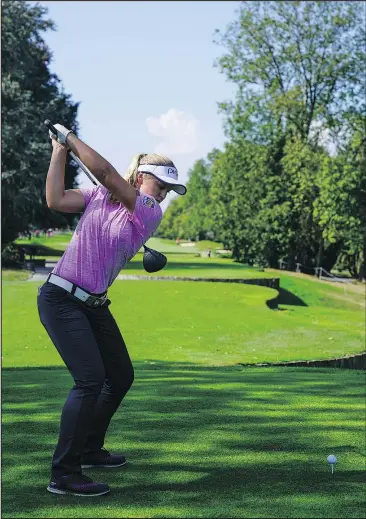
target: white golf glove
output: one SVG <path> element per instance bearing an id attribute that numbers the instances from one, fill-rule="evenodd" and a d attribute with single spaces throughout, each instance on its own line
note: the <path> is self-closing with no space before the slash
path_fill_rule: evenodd
<path id="1" fill-rule="evenodd" d="M 65 127 L 57 123 L 54 126 L 57 131 L 57 138 L 56 140 L 61 144 L 67 144 L 66 140 L 69 133 L 74 133 L 70 130 L 69 130 Z M 53 134 L 50 129 L 49 132 L 50 138 L 55 138 L 54 134 Z"/>

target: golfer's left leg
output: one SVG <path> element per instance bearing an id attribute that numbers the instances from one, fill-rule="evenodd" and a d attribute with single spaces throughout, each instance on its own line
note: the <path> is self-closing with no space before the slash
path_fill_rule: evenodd
<path id="1" fill-rule="evenodd" d="M 116 322 L 110 311 L 107 307 L 103 307 L 96 309 L 91 309 L 88 313 L 95 338 L 97 342 L 104 366 L 105 370 L 105 379 L 104 384 L 95 406 L 92 423 L 85 447 L 84 453 L 99 451 L 103 447 L 106 433 L 112 417 L 120 406 L 121 402 L 133 383 L 134 377 L 134 370 L 123 338 Z"/>

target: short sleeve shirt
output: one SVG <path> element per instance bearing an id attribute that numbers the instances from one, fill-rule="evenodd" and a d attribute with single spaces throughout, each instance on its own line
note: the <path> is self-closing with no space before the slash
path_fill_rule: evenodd
<path id="1" fill-rule="evenodd" d="M 110 193 L 103 185 L 90 188 L 80 189 L 85 199 L 85 208 L 66 251 L 52 272 L 92 293 L 99 294 L 104 293 L 113 282 L 119 273 L 141 247 L 151 236 L 161 222 L 162 216 L 162 211 L 160 206 L 154 198 L 137 190 L 136 204 L 132 214 L 120 203 L 112 203 L 109 199 Z"/>

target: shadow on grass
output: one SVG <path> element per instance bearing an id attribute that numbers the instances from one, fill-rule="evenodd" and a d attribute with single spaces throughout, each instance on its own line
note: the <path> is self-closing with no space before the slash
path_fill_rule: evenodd
<path id="1" fill-rule="evenodd" d="M 29 245 L 25 244 L 19 244 L 16 246 L 20 249 L 23 249 L 27 255 L 34 256 L 59 256 L 61 257 L 64 253 L 66 251 L 52 248 L 43 245 L 37 244 L 33 244 Z"/>
<path id="2" fill-rule="evenodd" d="M 136 379 L 133 387 L 113 419 L 108 433 L 106 447 L 126 454 L 130 463 L 121 471 L 91 471 L 91 476 L 110 483 L 112 491 L 108 499 L 85 500 L 73 497 L 49 495 L 45 490 L 49 477 L 51 456 L 57 439 L 60 413 L 73 380 L 64 368 L 3 369 L 3 442 L 2 453 L 3 517 L 95 517 L 363 517 L 362 453 L 364 392 L 360 372 L 298 368 L 243 369 L 239 366 L 220 368 L 198 366 L 194 364 L 144 361 L 135 364 Z M 333 477 L 325 457 L 332 452 L 340 455 L 336 471 Z"/>
<path id="3" fill-rule="evenodd" d="M 201 270 L 207 270 L 218 269 L 223 271 L 228 270 L 242 270 L 240 271 L 249 270 L 255 272 L 256 269 L 249 267 L 247 267 L 242 264 L 234 263 L 230 263 L 226 265 L 222 263 L 211 262 L 197 262 L 193 261 L 185 262 L 169 262 L 169 256 L 167 266 L 164 271 L 188 269 Z M 124 270 L 133 269 L 139 269 L 144 270 L 139 257 L 134 261 L 130 261 Z"/>
<path id="4" fill-rule="evenodd" d="M 279 295 L 277 299 L 277 304 L 287 305 L 298 306 L 308 306 L 303 300 L 291 292 L 285 289 L 281 288 L 279 290 Z"/>

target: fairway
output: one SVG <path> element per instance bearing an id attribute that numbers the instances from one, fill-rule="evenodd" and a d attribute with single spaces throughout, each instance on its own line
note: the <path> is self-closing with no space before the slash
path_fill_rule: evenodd
<path id="1" fill-rule="evenodd" d="M 151 359 L 169 361 L 195 362 L 207 365 L 232 365 L 238 363 L 274 362 L 331 358 L 362 352 L 364 347 L 364 309 L 355 301 L 345 301 L 332 297 L 334 287 L 325 287 L 300 280 L 297 291 L 293 288 L 293 304 L 281 305 L 282 311 L 274 311 L 267 308 L 266 301 L 275 297 L 278 291 L 268 288 L 241 284 L 159 281 L 115 281 L 109 292 L 112 303 L 110 307 L 121 329 L 133 360 Z M 39 321 L 36 303 L 38 283 L 22 281 L 3 282 L 3 367 L 63 365 L 61 360 Z"/>

